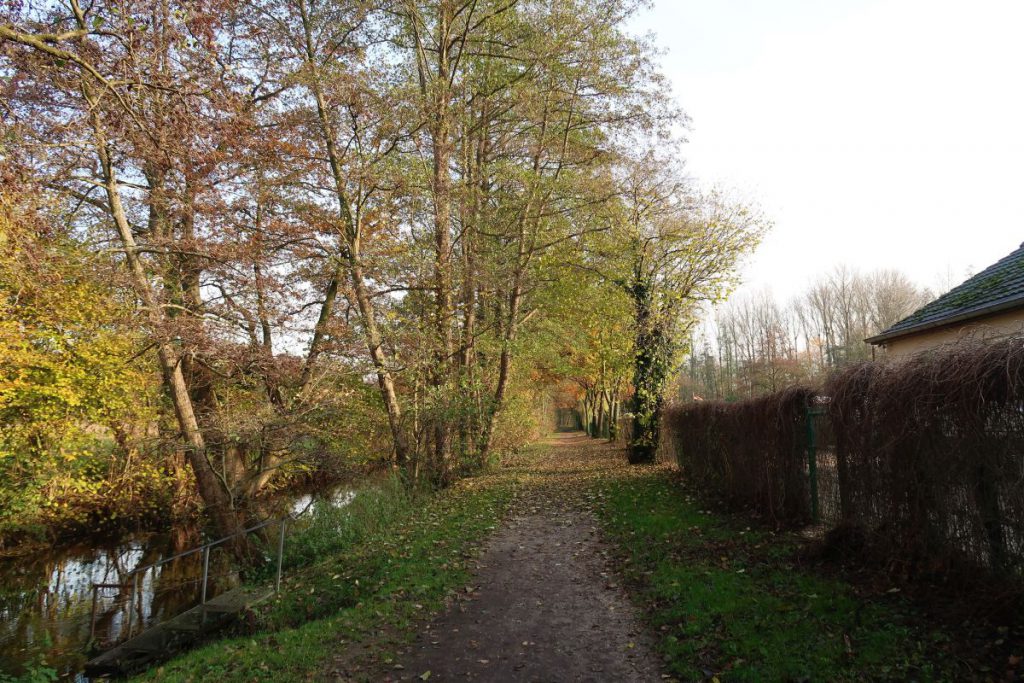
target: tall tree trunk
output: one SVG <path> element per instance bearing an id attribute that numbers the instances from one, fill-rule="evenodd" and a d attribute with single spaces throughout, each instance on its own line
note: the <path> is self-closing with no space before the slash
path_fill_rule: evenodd
<path id="1" fill-rule="evenodd" d="M 303 25 L 306 63 L 312 72 L 311 85 L 317 109 L 317 119 L 326 149 L 336 195 L 341 225 L 340 234 L 345 243 L 344 263 L 339 262 L 328 288 L 304 368 L 303 387 L 308 380 L 310 369 L 319 351 L 346 266 L 363 327 L 365 342 L 377 376 L 379 389 L 386 409 L 394 448 L 394 464 L 403 468 L 408 460 L 408 445 L 402 423 L 402 412 L 389 362 L 383 347 L 383 339 L 377 323 L 372 297 L 367 287 L 361 257 L 361 225 L 353 218 L 346 189 L 344 174 L 327 104 L 321 86 L 317 58 L 310 19 L 304 0 L 299 0 L 298 4 Z"/>
<path id="2" fill-rule="evenodd" d="M 653 309 L 651 284 L 638 275 L 630 289 L 635 309 L 636 334 L 633 381 L 634 387 L 633 410 L 633 431 L 628 450 L 628 459 L 631 464 L 649 463 L 654 461 L 660 439 L 660 416 L 671 353 L 666 336 Z"/>
<path id="3" fill-rule="evenodd" d="M 449 94 L 450 72 L 450 39 L 454 10 L 450 0 L 441 0 L 438 17 L 436 74 L 430 89 L 432 97 L 430 129 L 433 161 L 432 190 L 434 209 L 435 254 L 434 271 L 435 303 L 435 333 L 437 337 L 437 347 L 433 381 L 439 397 L 444 397 L 450 379 L 453 341 L 452 328 L 453 306 L 451 259 L 451 201 L 452 185 L 450 171 L 452 150 Z M 441 479 L 446 482 L 451 475 L 451 443 L 447 418 L 441 415 L 435 421 L 435 458 Z"/>
<path id="4" fill-rule="evenodd" d="M 99 100 L 89 93 L 89 86 L 85 85 L 84 90 L 93 112 L 91 116 L 95 148 L 100 165 L 112 220 L 122 245 L 134 290 L 142 303 L 149 322 L 157 339 L 157 353 L 163 377 L 181 433 L 188 447 L 186 455 L 195 476 L 200 495 L 219 533 L 227 537 L 242 530 L 241 521 L 233 509 L 229 494 L 208 460 L 206 443 L 198 422 L 190 393 L 182 372 L 179 354 L 166 337 L 163 310 L 152 289 L 139 255 L 139 250 L 121 201 L 119 181 L 111 158 L 99 113 Z"/>
<path id="5" fill-rule="evenodd" d="M 492 444 L 494 427 L 503 408 L 511 372 L 512 346 L 518 330 L 519 320 L 519 311 L 521 306 L 523 289 L 523 268 L 517 268 L 509 295 L 507 316 L 502 327 L 502 348 L 499 359 L 499 373 L 490 408 L 486 412 L 483 421 L 480 448 L 481 458 L 485 459 L 489 455 Z M 522 260 L 522 246 L 519 253 Z"/>
<path id="6" fill-rule="evenodd" d="M 462 234 L 463 278 L 461 296 L 463 319 L 458 359 L 460 387 L 461 391 L 469 390 L 473 396 L 476 391 L 475 367 L 476 363 L 475 346 L 477 319 L 477 230 L 480 219 L 480 208 L 481 196 L 485 190 L 482 170 L 486 139 L 485 133 L 481 130 L 478 138 L 473 144 L 468 130 L 464 137 L 468 141 L 464 146 L 464 164 L 469 197 L 464 205 Z M 464 455 L 479 458 L 477 427 L 481 416 L 473 409 L 464 411 L 460 417 L 459 438 Z"/>
<path id="7" fill-rule="evenodd" d="M 393 440 L 395 457 L 394 464 L 398 467 L 405 467 L 408 462 L 408 445 L 402 422 L 402 412 L 393 378 L 383 346 L 383 339 L 376 321 L 372 300 L 366 286 L 362 267 L 356 257 L 350 257 L 351 282 L 364 327 L 367 347 L 376 371 L 379 389 L 385 404 Z"/>

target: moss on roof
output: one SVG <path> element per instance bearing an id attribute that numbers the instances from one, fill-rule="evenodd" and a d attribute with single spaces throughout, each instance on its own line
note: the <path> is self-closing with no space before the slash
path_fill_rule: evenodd
<path id="1" fill-rule="evenodd" d="M 918 310 L 872 339 L 879 341 L 909 334 L 920 328 L 929 328 L 941 325 L 945 321 L 960 321 L 983 315 L 995 308 L 1002 309 L 1017 303 L 1024 308 L 1024 243 L 1017 250 Z"/>

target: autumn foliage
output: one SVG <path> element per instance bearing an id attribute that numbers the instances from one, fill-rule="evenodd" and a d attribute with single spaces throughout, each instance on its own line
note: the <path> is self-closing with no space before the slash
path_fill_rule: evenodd
<path id="1" fill-rule="evenodd" d="M 35 241 L 15 235 L 4 240 L 4 306 L 10 306 L 10 358 L 2 371 L 12 384 L 0 401 L 15 411 L 34 406 L 8 431 L 18 468 L 34 452 L 51 461 L 67 445 L 52 431 L 53 446 L 32 445 L 32 437 L 54 424 L 88 430 L 97 448 L 143 453 L 173 481 L 171 501 L 199 500 L 219 533 L 230 534 L 264 511 L 267 496 L 303 477 L 326 477 L 367 461 L 442 487 L 534 435 L 549 391 L 577 379 L 600 387 L 602 411 L 610 415 L 627 392 L 621 361 L 629 360 L 639 323 L 617 293 L 650 254 L 633 248 L 624 259 L 614 245 L 657 241 L 655 271 L 643 266 L 644 281 L 673 283 L 643 305 L 672 300 L 659 325 L 673 333 L 698 301 L 720 296 L 739 256 L 759 235 L 745 215 L 688 189 L 671 130 L 686 119 L 673 102 L 647 42 L 627 30 L 638 3 L 626 0 L 517 4 L 494 0 L 349 2 L 345 0 L 102 1 L 7 4 L 0 12 L 0 159 L 9 170 L 0 191 L 33 218 Z M 572 368 L 550 360 L 573 346 L 579 328 L 602 330 L 604 367 Z M 615 319 L 606 324 L 587 319 L 586 306 L 607 297 Z M 661 219 L 635 218 L 629 207 L 662 202 Z M 50 346 L 38 366 L 32 358 L 40 334 Z M 651 182 L 630 182 L 654 166 L 665 167 Z M 81 334 L 72 357 L 54 352 Z M 60 382 L 37 381 L 45 372 L 29 365 L 61 373 Z M 662 391 L 662 377 L 642 394 Z M 22 263 L 29 251 L 43 260 Z"/>

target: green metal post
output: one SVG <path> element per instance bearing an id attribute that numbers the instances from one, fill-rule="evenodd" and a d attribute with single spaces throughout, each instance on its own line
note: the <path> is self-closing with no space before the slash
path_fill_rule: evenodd
<path id="1" fill-rule="evenodd" d="M 807 449 L 809 480 L 810 487 L 812 520 L 815 524 L 819 522 L 819 503 L 817 473 L 816 458 L 816 440 L 815 417 L 818 413 L 809 405 L 806 410 L 806 427 Z"/>

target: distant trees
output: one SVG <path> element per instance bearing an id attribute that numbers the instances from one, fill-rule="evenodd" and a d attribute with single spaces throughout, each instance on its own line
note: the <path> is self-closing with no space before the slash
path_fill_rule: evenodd
<path id="1" fill-rule="evenodd" d="M 803 339 L 817 347 L 820 368 L 831 368 L 847 360 L 857 360 L 869 357 L 871 349 L 864 339 L 890 326 L 915 310 L 932 298 L 928 290 L 917 287 L 903 274 L 897 271 L 884 269 L 864 274 L 841 265 L 814 283 L 795 308 Z"/>
<path id="2" fill-rule="evenodd" d="M 692 397 L 734 399 L 775 391 L 787 385 L 820 376 L 846 362 L 870 358 L 872 350 L 863 340 L 891 326 L 930 300 L 933 296 L 928 290 L 915 285 L 901 272 L 885 269 L 863 274 L 844 265 L 812 282 L 807 290 L 786 305 L 780 305 L 767 290 L 734 300 L 716 310 L 714 324 L 695 331 L 690 340 L 690 350 L 682 389 L 684 401 Z"/>
<path id="3" fill-rule="evenodd" d="M 552 305 L 553 316 L 537 332 L 550 338 L 555 353 L 548 357 L 535 360 L 536 367 L 552 377 L 561 380 L 576 398 L 584 428 L 592 437 L 614 439 L 617 435 L 619 418 L 628 407 L 628 398 L 632 390 L 630 382 L 634 356 L 633 331 L 631 320 L 631 304 L 624 291 L 589 273 L 573 272 L 566 280 L 572 285 Z"/>

